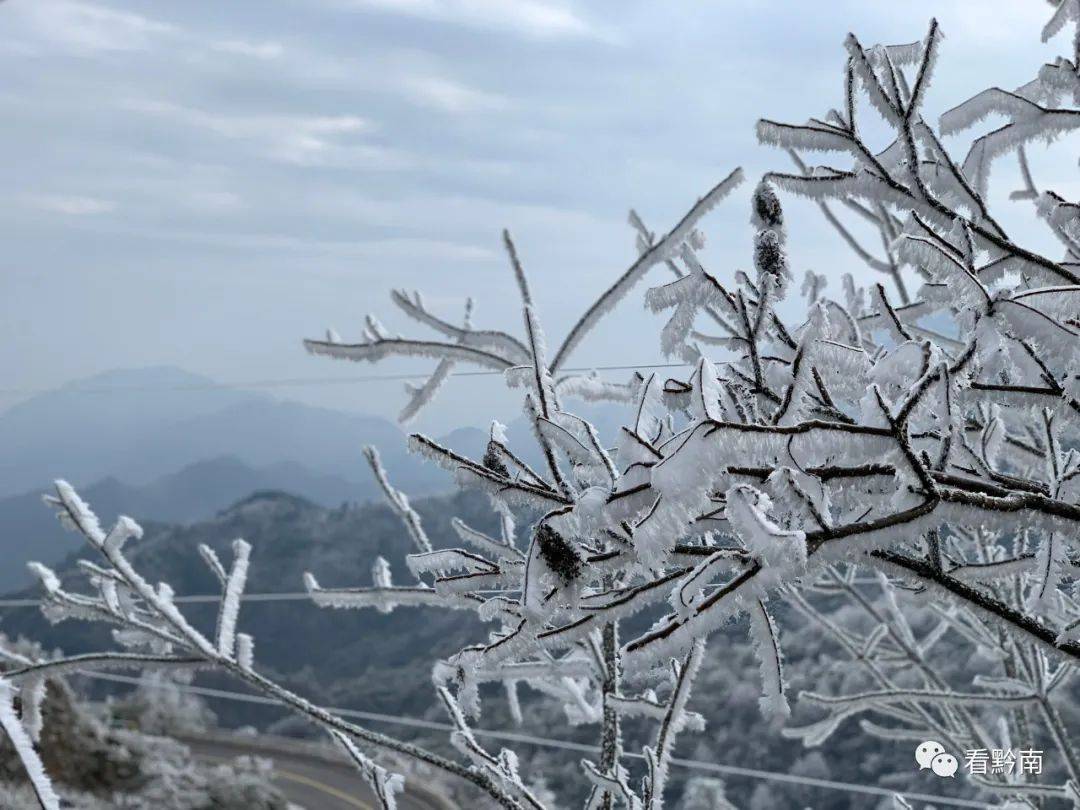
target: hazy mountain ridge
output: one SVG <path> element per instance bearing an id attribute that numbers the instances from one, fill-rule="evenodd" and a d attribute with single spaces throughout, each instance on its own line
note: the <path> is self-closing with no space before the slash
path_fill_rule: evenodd
<path id="1" fill-rule="evenodd" d="M 415 496 L 453 489 L 452 476 L 409 452 L 405 433 L 386 419 L 316 407 L 220 386 L 212 380 L 171 366 L 107 372 L 36 396 L 0 414 L 0 548 L 13 564 L 0 571 L 0 589 L 15 588 L 29 581 L 24 563 L 33 560 L 54 564 L 70 550 L 72 544 L 39 499 L 57 477 L 73 482 L 109 522 L 122 512 L 141 520 L 181 523 L 205 519 L 255 490 L 278 490 L 301 495 L 324 507 L 368 499 L 376 492 L 361 452 L 364 445 L 376 446 L 394 485 Z M 489 432 L 475 427 L 461 427 L 436 440 L 459 452 L 477 458 L 483 455 Z M 529 464 L 543 464 L 526 421 L 517 418 L 506 428 L 510 443 Z M 605 438 L 615 436 L 621 409 L 591 406 L 587 410 Z"/>
<path id="2" fill-rule="evenodd" d="M 0 413 L 0 495 L 12 495 L 46 485 L 59 476 L 83 487 L 109 477 L 139 486 L 198 462 L 228 455 L 254 468 L 292 461 L 318 473 L 360 482 L 368 480 L 360 449 L 368 443 L 379 447 L 389 472 L 407 478 L 414 487 L 428 490 L 443 485 L 441 475 L 408 453 L 404 432 L 385 419 L 306 405 L 297 402 L 222 387 L 209 378 L 168 366 L 109 372 L 38 395 Z"/>
<path id="3" fill-rule="evenodd" d="M 309 570 L 326 586 L 351 586 L 371 583 L 371 565 L 378 555 L 388 560 L 397 579 L 409 580 L 404 557 L 413 550 L 395 515 L 383 504 L 343 504 L 331 510 L 297 495 L 264 490 L 251 494 L 205 521 L 184 526 L 147 523 L 144 539 L 132 543 L 130 557 L 150 581 L 168 580 L 179 594 L 214 594 L 220 586 L 197 553 L 198 544 L 206 543 L 225 560 L 231 559 L 231 541 L 241 536 L 253 545 L 247 592 L 255 593 L 303 591 L 302 574 Z M 326 695 L 351 691 L 346 680 L 373 672 L 394 671 L 392 679 L 374 678 L 368 707 L 413 711 L 426 709 L 430 703 L 430 655 L 446 655 L 467 641 L 484 636 L 480 624 L 466 613 L 401 610 L 384 617 L 372 611 L 326 611 L 303 601 L 245 603 L 240 624 L 258 637 L 260 664 L 305 680 L 317 677 L 313 670 L 304 675 L 304 662 L 319 662 L 317 678 L 312 684 Z M 12 636 L 23 634 L 73 653 L 112 645 L 108 627 L 83 622 L 47 623 L 35 609 L 0 612 L 0 629 Z M 435 545 L 458 545 L 448 521 L 453 514 L 482 529 L 494 530 L 483 499 L 466 493 L 447 497 L 417 499 L 415 504 Z M 81 575 L 74 571 L 77 558 L 94 558 L 91 550 L 77 545 L 76 535 L 67 534 L 72 551 L 56 568 L 76 589 Z M 196 604 L 184 607 L 194 621 L 212 632 L 217 606 Z M 22 595 L 37 595 L 37 588 L 27 588 Z M 99 506 L 88 497 L 92 509 Z"/>
<path id="4" fill-rule="evenodd" d="M 80 490 L 83 497 L 93 504 L 103 522 L 108 526 L 122 513 L 143 521 L 183 524 L 209 518 L 250 493 L 261 490 L 282 490 L 295 493 L 323 506 L 336 506 L 346 501 L 366 500 L 374 494 L 373 482 L 356 483 L 331 475 L 320 475 L 295 462 L 281 462 L 256 469 L 232 457 L 222 457 L 196 463 L 144 485 L 132 485 L 110 476 Z M 0 551 L 14 564 L 0 570 L 0 589 L 11 589 L 30 583 L 31 577 L 25 566 L 17 563 L 33 560 L 54 564 L 76 549 L 77 539 L 61 527 L 52 510 L 43 505 L 41 495 L 49 491 L 46 486 L 23 494 L 0 499 Z"/>
<path id="5" fill-rule="evenodd" d="M 388 420 L 316 407 L 219 386 L 211 379 L 168 366 L 108 372 L 36 396 L 0 414 L 0 549 L 11 563 L 0 571 L 0 589 L 11 589 L 30 582 L 24 563 L 34 560 L 54 564 L 72 550 L 72 542 L 40 499 L 56 477 L 71 481 L 97 507 L 103 520 L 111 521 L 122 512 L 141 520 L 180 523 L 206 519 L 255 490 L 278 490 L 296 493 L 326 507 L 370 498 L 376 489 L 361 452 L 364 445 L 376 445 L 387 470 L 397 485 L 416 495 L 449 490 L 454 486 L 450 475 L 408 452 L 406 435 Z M 471 430 L 470 440 L 451 444 L 474 453 L 483 431 Z"/>

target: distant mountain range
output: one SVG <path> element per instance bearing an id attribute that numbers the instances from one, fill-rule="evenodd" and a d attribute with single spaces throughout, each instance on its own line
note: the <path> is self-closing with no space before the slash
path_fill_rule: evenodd
<path id="1" fill-rule="evenodd" d="M 299 495 L 323 506 L 336 506 L 348 501 L 364 501 L 374 494 L 374 482 L 356 483 L 335 476 L 317 474 L 294 462 L 280 462 L 260 468 L 253 468 L 232 457 L 224 457 L 195 463 L 143 485 L 128 484 L 110 476 L 80 489 L 80 494 L 92 504 L 104 524 L 109 525 L 122 513 L 143 522 L 150 521 L 183 524 L 206 519 L 240 499 L 258 491 L 282 490 Z M 52 511 L 43 504 L 40 496 L 51 489 L 43 487 L 33 491 L 0 499 L 0 554 L 12 564 L 0 568 L 0 591 L 26 585 L 32 579 L 23 563 L 32 560 L 53 564 L 77 548 L 78 539 L 60 525 Z"/>
<path id="2" fill-rule="evenodd" d="M 383 503 L 349 504 L 326 508 L 296 495 L 263 490 L 235 501 L 209 519 L 180 526 L 154 522 L 146 526 L 145 536 L 125 548 L 142 574 L 154 582 L 166 580 L 181 594 L 211 594 L 219 587 L 196 551 L 200 543 L 208 544 L 224 559 L 231 559 L 231 540 L 241 536 L 253 546 L 248 593 L 302 591 L 302 574 L 309 570 L 326 586 L 369 585 L 372 565 L 378 555 L 388 560 L 398 581 L 410 580 L 404 557 L 414 550 L 398 518 Z M 432 697 L 429 650 L 445 655 L 483 633 L 483 626 L 469 615 L 450 611 L 426 611 L 420 624 L 417 611 L 403 610 L 385 616 L 369 611 L 324 611 L 303 602 L 245 604 L 241 617 L 245 630 L 258 633 L 259 659 L 263 664 L 304 680 L 317 679 L 306 688 L 313 694 L 332 687 L 348 691 L 349 680 L 370 671 L 392 671 L 393 677 L 376 679 L 370 691 L 393 697 L 393 703 L 382 702 L 382 711 L 426 709 Z M 0 610 L 0 631 L 14 635 L 23 634 L 71 653 L 112 645 L 109 626 L 75 621 L 50 626 L 36 609 Z M 496 531 L 485 497 L 470 492 L 454 495 L 415 499 L 414 503 L 434 544 L 445 547 L 460 544 L 449 523 L 453 514 L 484 531 Z M 67 554 L 54 567 L 75 590 L 86 587 L 85 578 L 74 569 L 76 558 L 96 559 L 96 554 L 72 533 L 67 533 Z M 212 628 L 216 613 L 215 606 L 189 605 L 184 609 L 198 626 Z M 87 489 L 85 498 L 104 523 L 105 505 Z M 320 664 L 318 674 L 298 672 L 307 664 Z M 37 596 L 37 585 L 21 592 Z M 380 705 L 375 697 L 364 708 Z M 408 674 L 395 668 L 412 665 Z"/>
<path id="3" fill-rule="evenodd" d="M 0 570 L 0 590 L 26 584 L 25 561 L 54 563 L 71 549 L 71 542 L 39 499 L 57 477 L 72 481 L 108 521 L 122 513 L 143 520 L 183 523 L 207 519 L 237 499 L 263 489 L 294 493 L 325 507 L 370 499 L 376 492 L 360 448 L 375 444 L 395 485 L 412 494 L 430 494 L 454 488 L 448 473 L 408 452 L 405 433 L 383 418 L 353 414 L 221 387 L 211 379 L 169 366 L 107 372 L 28 399 L 0 415 L 0 552 L 9 563 Z M 457 451 L 476 458 L 484 452 L 488 432 L 466 426 L 437 439 Z M 529 463 L 540 463 L 528 425 L 519 418 L 508 427 L 509 440 Z M 587 415 L 596 419 L 603 437 L 615 436 L 618 409 L 593 407 Z"/>
<path id="4" fill-rule="evenodd" d="M 347 413 L 215 386 L 214 380 L 169 366 L 109 372 L 30 398 L 0 415 L 0 495 L 17 494 L 62 477 L 82 487 L 109 476 L 134 485 L 146 484 L 197 462 L 228 456 L 255 468 L 287 462 L 353 481 L 368 480 L 360 450 L 365 443 L 378 446 L 390 473 L 406 475 L 415 485 L 428 489 L 445 481 L 408 454 L 403 433 L 389 420 Z"/>

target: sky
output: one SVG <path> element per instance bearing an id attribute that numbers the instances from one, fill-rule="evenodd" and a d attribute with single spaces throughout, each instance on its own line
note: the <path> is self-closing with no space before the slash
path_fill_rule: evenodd
<path id="1" fill-rule="evenodd" d="M 174 365 L 224 381 L 341 377 L 427 369 L 431 362 L 388 362 L 376 367 L 307 356 L 299 342 L 332 327 L 347 341 L 358 338 L 365 313 L 375 313 L 396 332 L 423 334 L 393 314 L 390 289 L 421 290 L 432 310 L 459 319 L 467 295 L 475 297 L 477 326 L 520 330 L 520 312 L 499 234 L 507 226 L 515 237 L 549 342 L 555 342 L 586 307 L 635 257 L 626 211 L 633 205 L 653 230 L 667 230 L 707 188 L 741 164 L 750 179 L 788 164 L 785 155 L 755 143 L 756 118 L 802 121 L 840 103 L 844 34 L 853 29 L 865 43 L 916 41 L 936 15 L 947 37 L 926 108 L 935 115 L 992 84 L 1015 88 L 1068 44 L 1038 40 L 1050 8 L 1043 0 L 910 0 L 904 3 L 785 0 L 566 2 L 550 0 L 259 0 L 165 2 L 54 0 L 8 0 L 0 5 L 1 147 L 4 153 L 0 269 L 0 409 L 33 392 L 115 368 Z M 661 363 L 657 320 L 642 311 L 642 287 L 573 355 L 574 365 Z M 452 379 L 419 427 L 440 430 L 512 416 L 517 406 L 496 377 Z M 795 272 L 866 273 L 810 205 L 790 202 L 790 252 Z M 749 182 L 704 222 L 709 269 L 722 277 L 750 264 Z M 279 394 L 314 404 L 392 417 L 406 402 L 399 383 L 290 386 Z M 1005 171 L 992 188 L 996 200 L 1010 192 Z"/>

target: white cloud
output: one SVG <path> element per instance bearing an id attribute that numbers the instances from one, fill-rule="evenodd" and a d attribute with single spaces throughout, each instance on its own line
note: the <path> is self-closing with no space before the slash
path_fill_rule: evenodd
<path id="1" fill-rule="evenodd" d="M 13 14 L 22 20 L 39 38 L 73 51 L 120 51 L 149 50 L 156 37 L 177 32 L 175 27 L 135 13 L 118 11 L 106 6 L 75 0 L 55 0 L 39 2 L 12 3 L 10 11 L 4 8 L 4 14 Z"/>
<path id="2" fill-rule="evenodd" d="M 267 41 L 256 43 L 243 40 L 231 39 L 214 42 L 211 47 L 219 52 L 265 60 L 271 60 L 279 58 L 284 52 L 284 48 L 279 42 Z"/>
<path id="3" fill-rule="evenodd" d="M 67 215 L 79 216 L 103 214 L 115 210 L 116 205 L 113 201 L 93 197 L 72 195 L 31 195 L 27 197 L 27 202 L 32 206 L 39 209 Z"/>
<path id="4" fill-rule="evenodd" d="M 164 101 L 140 99 L 122 102 L 122 107 L 130 111 L 157 116 L 197 129 L 204 130 L 229 139 L 250 141 L 260 145 L 263 156 L 281 162 L 309 166 L 319 165 L 387 169 L 399 168 L 408 163 L 407 157 L 398 151 L 356 141 L 356 136 L 371 132 L 375 127 L 368 119 L 352 115 L 319 116 L 288 114 L 235 114 L 214 112 Z"/>
<path id="5" fill-rule="evenodd" d="M 505 29 L 537 37 L 595 37 L 601 35 L 592 25 L 566 5 L 541 0 L 351 0 L 350 5 L 444 22 Z"/>
<path id="6" fill-rule="evenodd" d="M 247 114 L 219 113 L 165 101 L 143 99 L 125 101 L 121 105 L 128 110 L 162 116 L 195 128 L 205 129 L 228 138 L 243 139 L 265 137 L 307 137 L 319 139 L 348 134 L 368 132 L 373 129 L 372 123 L 361 117 L 349 115 L 329 116 L 315 116 L 259 113 Z"/>
<path id="7" fill-rule="evenodd" d="M 215 190 L 195 190 L 185 194 L 181 202 L 193 209 L 218 213 L 230 212 L 242 209 L 244 205 L 242 198 L 235 193 L 229 191 Z"/>
<path id="8" fill-rule="evenodd" d="M 394 261 L 499 261 L 502 255 L 499 250 L 467 242 L 407 236 L 358 239 L 319 239 L 306 236 L 280 233 L 196 230 L 171 227 L 140 226 L 135 228 L 123 223 L 88 223 L 82 226 L 86 231 L 183 243 L 188 243 L 233 250 L 261 250 L 277 252 L 284 251 L 304 255 L 324 255 L 381 262 Z"/>
<path id="9" fill-rule="evenodd" d="M 429 75 L 403 76 L 399 81 L 402 90 L 417 103 L 451 113 L 461 113 L 504 108 L 508 101 L 502 96 L 478 90 L 444 77 Z"/>

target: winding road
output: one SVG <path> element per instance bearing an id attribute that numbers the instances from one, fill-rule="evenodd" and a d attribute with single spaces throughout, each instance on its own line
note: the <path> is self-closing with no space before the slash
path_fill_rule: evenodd
<path id="1" fill-rule="evenodd" d="M 308 750 L 287 740 L 261 736 L 228 738 L 184 739 L 198 760 L 223 763 L 241 755 L 253 755 L 274 760 L 275 783 L 289 801 L 306 810 L 378 810 L 378 804 L 363 778 L 350 763 Z M 405 792 L 396 797 L 399 810 L 456 810 L 450 802 L 407 782 Z"/>

